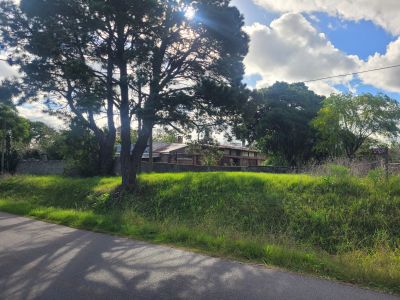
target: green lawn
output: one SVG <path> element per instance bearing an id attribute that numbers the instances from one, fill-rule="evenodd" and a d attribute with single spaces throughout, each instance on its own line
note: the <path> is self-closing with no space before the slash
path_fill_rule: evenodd
<path id="1" fill-rule="evenodd" d="M 330 176 L 316 177 L 301 175 L 284 175 L 241 173 L 198 173 L 141 175 L 140 188 L 135 194 L 125 195 L 117 206 L 112 200 L 113 192 L 120 182 L 120 178 L 102 178 L 76 179 L 52 176 L 42 177 L 13 177 L 0 180 L 0 210 L 75 227 L 116 234 L 158 243 L 171 244 L 215 255 L 229 257 L 247 261 L 260 262 L 287 269 L 331 278 L 389 291 L 400 293 L 400 178 L 392 177 L 388 183 L 377 172 L 364 179 L 352 177 L 340 171 Z"/>

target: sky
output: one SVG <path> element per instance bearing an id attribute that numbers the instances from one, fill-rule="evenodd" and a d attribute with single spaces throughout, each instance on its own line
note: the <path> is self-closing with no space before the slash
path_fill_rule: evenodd
<path id="1" fill-rule="evenodd" d="M 400 0 L 249 0 L 232 0 L 231 4 L 238 8 L 245 18 L 245 30 L 250 38 L 249 52 L 244 61 L 246 70 L 245 81 L 250 88 L 260 88 L 269 86 L 277 81 L 300 82 L 318 78 L 350 73 L 400 64 Z M 356 94 L 368 92 L 375 94 L 382 93 L 400 101 L 400 67 L 387 70 L 308 83 L 309 88 L 319 94 L 327 96 L 339 92 L 351 92 Z M 55 127 L 63 126 L 60 121 L 43 113 L 44 105 L 38 104 L 30 104 L 20 108 L 21 114 L 33 120 L 41 120 Z M 0 78 L 16 75 L 15 71 L 0 61 Z"/>
<path id="2" fill-rule="evenodd" d="M 400 0 L 287 0 L 283 1 L 271 0 L 233 0 L 232 4 L 239 8 L 245 18 L 246 25 L 245 30 L 250 35 L 250 51 L 245 60 L 246 73 L 245 82 L 252 88 L 266 87 L 277 81 L 300 82 L 318 78 L 350 73 L 400 64 Z M 386 94 L 400 101 L 400 67 L 388 70 L 368 73 L 360 75 L 315 82 L 307 84 L 315 92 L 326 96 L 336 92 L 351 92 L 357 94 L 366 92 Z"/>

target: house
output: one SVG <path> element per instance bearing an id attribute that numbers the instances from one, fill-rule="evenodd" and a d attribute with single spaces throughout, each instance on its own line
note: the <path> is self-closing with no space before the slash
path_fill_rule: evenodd
<path id="1" fill-rule="evenodd" d="M 223 156 L 221 160 L 221 165 L 238 166 L 261 166 L 266 159 L 266 158 L 260 151 L 256 150 L 246 147 L 230 145 L 222 145 L 218 147 L 223 151 Z"/>
<path id="2" fill-rule="evenodd" d="M 182 143 L 165 143 L 153 142 L 153 161 L 156 163 L 165 163 L 183 165 L 202 165 L 201 154 L 195 154 L 191 153 L 189 145 Z M 222 154 L 219 164 L 221 166 L 261 166 L 266 159 L 266 158 L 260 151 L 245 147 L 233 145 L 219 145 L 218 147 Z M 143 161 L 149 161 L 149 148 L 147 148 L 142 156 Z M 116 149 L 116 155 L 119 156 L 121 147 L 117 144 Z M 204 147 L 209 147 L 205 145 Z"/>

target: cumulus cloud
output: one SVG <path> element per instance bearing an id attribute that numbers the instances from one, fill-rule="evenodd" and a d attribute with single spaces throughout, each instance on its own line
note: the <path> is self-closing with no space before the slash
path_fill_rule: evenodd
<path id="1" fill-rule="evenodd" d="M 49 126 L 58 129 L 65 127 L 65 125 L 63 121 L 54 116 L 49 115 L 48 113 L 45 113 L 46 107 L 44 103 L 34 102 L 36 103 L 27 104 L 20 106 L 18 106 L 18 110 L 20 115 L 32 121 L 39 121 L 43 122 Z M 6 62 L 0 60 L 0 81 L 6 79 L 10 79 L 14 77 L 18 77 L 19 75 L 17 69 L 14 67 L 9 66 Z M 4 55 L 0 57 L 0 58 L 4 59 Z"/>
<path id="2" fill-rule="evenodd" d="M 324 12 L 333 16 L 337 16 L 343 19 L 356 21 L 363 20 L 369 20 L 385 29 L 395 35 L 400 35 L 400 18 L 398 17 L 400 10 L 400 0 L 334 0 L 277 0 L 254 0 L 255 3 L 269 10 L 284 13 L 290 12 L 303 13 Z"/>
<path id="3" fill-rule="evenodd" d="M 11 78 L 17 76 L 18 76 L 18 72 L 17 72 L 16 68 L 14 68 L 10 66 L 5 62 L 0 60 L 0 81 L 4 79 Z"/>
<path id="4" fill-rule="evenodd" d="M 393 69 L 382 70 L 378 72 L 375 72 L 360 74 L 360 78 L 365 84 L 369 84 L 381 89 L 392 92 L 396 92 L 400 93 L 400 68 L 391 68 Z M 381 54 L 377 53 L 374 55 L 369 57 L 368 61 L 363 65 L 365 70 L 374 69 L 389 66 L 398 65 L 400 62 L 400 37 L 398 39 L 390 43 L 387 47 L 386 54 Z"/>
<path id="5" fill-rule="evenodd" d="M 38 102 L 34 102 L 34 103 L 25 104 L 21 106 L 18 107 L 18 112 L 19 110 L 20 115 L 32 121 L 39 121 L 44 123 L 51 127 L 55 128 L 56 129 L 61 129 L 65 127 L 65 123 L 57 117 L 49 115 L 48 113 L 44 112 L 47 108 L 43 103 Z"/>
<path id="6" fill-rule="evenodd" d="M 323 33 L 318 32 L 307 19 L 300 14 L 296 13 L 288 13 L 275 20 L 269 26 L 256 23 L 245 28 L 250 37 L 250 50 L 248 55 L 245 60 L 246 70 L 247 75 L 252 75 L 259 74 L 263 79 L 257 82 L 257 87 L 267 86 L 272 84 L 276 81 L 283 81 L 294 82 L 352 72 L 358 69 L 362 63 L 357 56 L 351 56 L 347 55 L 336 48 L 332 44 Z M 333 85 L 342 83 L 345 84 L 353 77 L 335 79 L 328 81 L 319 81 L 308 84 L 308 86 L 317 92 L 326 95 L 336 91 Z"/>

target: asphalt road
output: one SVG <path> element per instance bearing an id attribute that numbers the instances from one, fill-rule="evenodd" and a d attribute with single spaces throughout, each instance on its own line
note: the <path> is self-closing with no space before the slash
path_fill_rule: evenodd
<path id="1" fill-rule="evenodd" d="M 187 252 L 168 247 L 154 245 L 142 242 L 79 230 L 0 213 L 0 299 L 184 299 L 337 299 L 341 300 L 350 299 L 400 299 L 396 297 L 330 281 L 240 263 Z"/>

